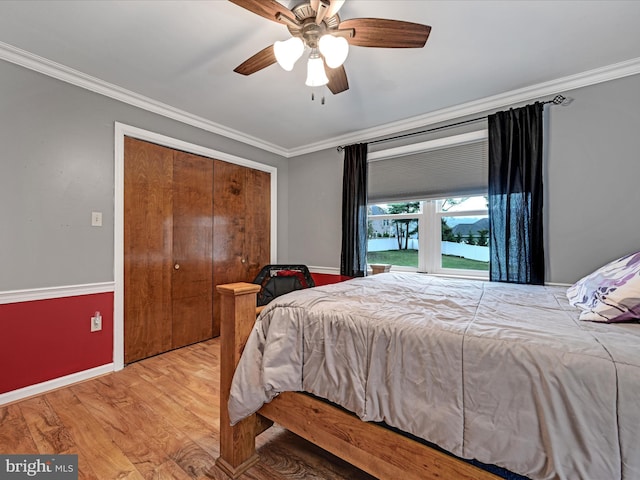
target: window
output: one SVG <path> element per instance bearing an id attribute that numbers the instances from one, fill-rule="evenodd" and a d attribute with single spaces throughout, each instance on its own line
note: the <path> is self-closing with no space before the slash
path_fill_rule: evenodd
<path id="1" fill-rule="evenodd" d="M 487 192 L 488 188 L 488 147 L 486 130 L 476 130 L 443 137 L 441 132 L 435 132 L 436 138 L 422 142 L 369 153 L 368 183 L 369 217 L 367 260 L 369 264 L 382 263 L 393 265 L 395 270 L 488 277 L 489 265 Z"/>
<path id="2" fill-rule="evenodd" d="M 367 264 L 381 263 L 410 268 L 415 270 L 419 269 L 419 228 L 421 224 L 422 212 L 422 202 L 406 202 L 402 203 L 368 205 L 368 227 Z"/>
<path id="3" fill-rule="evenodd" d="M 489 268 L 488 225 L 487 196 L 482 196 L 446 198 L 404 202 L 371 204 L 368 208 L 368 245 L 367 260 L 369 264 L 383 263 L 393 265 L 395 270 L 418 271 L 422 272 L 487 277 Z"/>

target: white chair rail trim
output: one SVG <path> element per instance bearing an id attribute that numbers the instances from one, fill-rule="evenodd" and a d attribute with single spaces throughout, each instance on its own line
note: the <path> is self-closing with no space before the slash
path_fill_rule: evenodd
<path id="1" fill-rule="evenodd" d="M 92 294 L 113 292 L 115 284 L 112 280 L 111 282 L 104 282 L 88 284 L 64 286 L 48 287 L 29 289 L 4 291 L 0 291 L 0 304 L 6 304 L 22 302 L 79 296 Z"/>

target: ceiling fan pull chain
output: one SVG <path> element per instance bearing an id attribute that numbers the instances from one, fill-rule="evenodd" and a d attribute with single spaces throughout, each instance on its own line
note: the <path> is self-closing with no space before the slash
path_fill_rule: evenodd
<path id="1" fill-rule="evenodd" d="M 316 94 L 316 90 L 314 87 L 311 92 L 311 100 L 314 101 L 315 101 Z M 324 105 L 325 103 L 325 99 L 324 88 L 322 94 L 320 98 L 321 105 Z"/>
<path id="2" fill-rule="evenodd" d="M 326 89 L 324 84 L 320 87 L 322 91 L 320 99 L 320 105 L 324 105 L 325 100 L 325 96 L 324 94 Z M 316 87 L 312 87 L 311 90 L 311 102 L 315 101 L 316 97 Z"/>

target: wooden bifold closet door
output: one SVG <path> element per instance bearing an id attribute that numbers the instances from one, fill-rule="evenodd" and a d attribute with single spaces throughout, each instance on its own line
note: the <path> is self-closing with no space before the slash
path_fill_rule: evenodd
<path id="1" fill-rule="evenodd" d="M 125 364 L 212 337 L 212 319 L 213 165 L 212 160 L 126 137 L 125 141 L 124 260 Z"/>
<path id="2" fill-rule="evenodd" d="M 251 280 L 270 259 L 270 173 L 179 151 L 125 136 L 124 177 L 124 338 L 125 364 L 219 335 L 220 314 L 216 284 Z"/>
<path id="3" fill-rule="evenodd" d="M 215 285 L 236 282 L 240 279 L 251 282 L 265 265 L 269 264 L 270 256 L 270 174 L 265 172 L 221 161 L 214 160 L 214 273 Z M 214 335 L 220 335 L 220 294 L 214 290 Z"/>

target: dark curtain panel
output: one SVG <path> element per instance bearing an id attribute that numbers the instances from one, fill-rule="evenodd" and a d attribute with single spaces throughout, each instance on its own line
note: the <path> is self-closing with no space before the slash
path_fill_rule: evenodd
<path id="1" fill-rule="evenodd" d="M 367 143 L 347 146 L 344 150 L 343 194 L 342 205 L 342 228 L 341 275 L 352 277 L 361 277 L 366 275 L 367 220 Z"/>
<path id="2" fill-rule="evenodd" d="M 531 284 L 544 284 L 544 261 L 542 209 L 543 205 L 542 170 L 543 126 L 543 103 L 536 102 L 532 105 L 497 113 L 488 117 L 489 145 L 489 182 L 490 252 L 490 280 L 496 281 Z"/>

